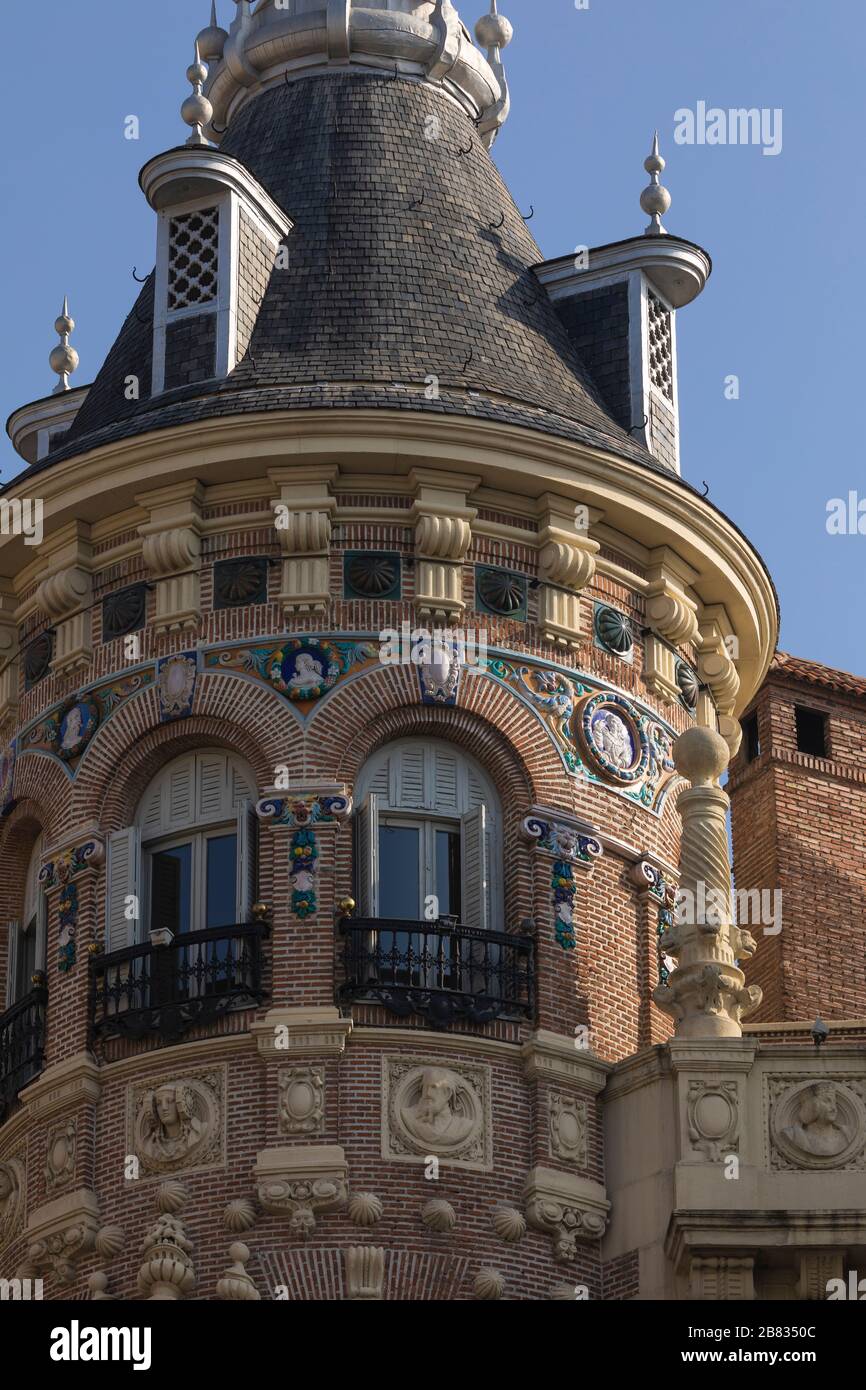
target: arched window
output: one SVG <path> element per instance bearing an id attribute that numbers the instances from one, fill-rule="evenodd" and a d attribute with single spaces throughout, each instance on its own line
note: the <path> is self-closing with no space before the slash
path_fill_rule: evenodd
<path id="1" fill-rule="evenodd" d="M 381 748 L 364 766 L 357 783 L 357 889 L 361 917 L 413 921 L 453 918 L 466 927 L 502 930 L 501 808 L 494 786 L 477 763 L 445 741 L 434 739 L 404 739 Z"/>
<path id="2" fill-rule="evenodd" d="M 134 825 L 111 835 L 108 848 L 106 949 L 112 952 L 146 939 L 151 932 L 168 931 L 175 935 L 247 922 L 255 896 L 255 780 L 241 759 L 219 751 L 199 751 L 172 761 L 154 778 L 140 801 Z"/>
<path id="3" fill-rule="evenodd" d="M 45 970 L 46 911 L 44 894 L 40 888 L 38 877 L 43 854 L 44 840 L 41 834 L 33 845 L 25 877 L 22 919 L 10 924 L 7 981 L 7 1006 L 13 1006 L 33 990 L 32 978 L 35 972 Z"/>

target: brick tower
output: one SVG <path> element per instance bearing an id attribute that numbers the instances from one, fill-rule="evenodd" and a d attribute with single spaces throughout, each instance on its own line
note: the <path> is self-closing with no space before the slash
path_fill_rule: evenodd
<path id="1" fill-rule="evenodd" d="M 767 680 L 743 717 L 743 741 L 730 774 L 735 878 L 740 894 L 759 889 L 781 893 L 779 932 L 758 930 L 759 949 L 747 968 L 748 979 L 763 988 L 763 1001 L 753 1020 L 814 1021 L 817 1015 L 829 1020 L 853 1020 L 866 1015 L 866 723 L 866 680 L 779 652 L 774 659 Z"/>

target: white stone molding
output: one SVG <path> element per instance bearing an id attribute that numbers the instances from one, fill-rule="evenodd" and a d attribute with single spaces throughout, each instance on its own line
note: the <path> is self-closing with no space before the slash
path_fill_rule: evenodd
<path id="1" fill-rule="evenodd" d="M 369 1246 L 352 1246 L 345 1250 L 346 1297 L 348 1301 L 381 1301 L 384 1297 L 385 1261 L 385 1249 Z"/>
<path id="2" fill-rule="evenodd" d="M 580 643 L 581 593 L 594 579 L 596 568 L 596 559 L 600 546 L 586 531 L 578 529 L 574 501 L 546 493 L 539 501 L 539 577 L 542 581 L 539 599 L 539 621 L 544 639 L 558 646 L 573 648 Z"/>
<path id="3" fill-rule="evenodd" d="M 100 1225 L 98 1198 L 94 1192 L 85 1188 L 79 1188 L 52 1200 L 32 1212 L 29 1217 L 25 1231 L 28 1265 L 38 1274 L 50 1267 L 61 1284 L 72 1284 L 76 1278 L 75 1263 L 93 1250 Z"/>
<path id="4" fill-rule="evenodd" d="M 691 1079 L 688 1083 L 687 1110 L 688 1137 L 694 1151 L 704 1155 L 710 1162 L 719 1162 L 739 1150 L 740 1100 L 738 1080 L 712 1079 Z"/>
<path id="5" fill-rule="evenodd" d="M 751 934 L 733 924 L 727 826 L 728 796 L 717 784 L 729 761 L 729 752 L 723 737 L 708 729 L 694 727 L 681 736 L 675 744 L 674 757 L 678 771 L 691 780 L 693 786 L 679 796 L 678 809 L 683 821 L 679 891 L 687 895 L 682 916 L 661 938 L 662 949 L 678 962 L 667 983 L 658 986 L 652 995 L 657 1005 L 676 1020 L 676 1037 L 690 1038 L 741 1037 L 741 1018 L 759 1006 L 763 991 L 756 985 L 745 987 L 745 977 L 737 962 L 752 957 L 757 947 Z M 698 921 L 697 904 L 709 900 L 720 910 Z"/>
<path id="6" fill-rule="evenodd" d="M 263 1019 L 253 1022 L 250 1030 L 256 1040 L 259 1055 L 264 1059 L 315 1058 L 338 1057 L 342 1055 L 353 1028 L 352 1019 L 341 1017 L 338 1008 L 330 1006 L 284 1007 L 269 1010 Z"/>
<path id="7" fill-rule="evenodd" d="M 436 1155 L 444 1164 L 490 1172 L 493 1164 L 490 1067 L 478 1064 L 451 1060 L 445 1066 L 440 1058 L 410 1056 L 382 1057 L 382 1156 L 389 1160 L 424 1163 L 429 1155 Z"/>
<path id="8" fill-rule="evenodd" d="M 827 1286 L 831 1280 L 842 1280 L 844 1276 L 845 1255 L 844 1251 L 832 1250 L 812 1250 L 799 1253 L 799 1275 L 797 1287 L 797 1298 L 803 1301 L 827 1301 Z"/>
<path id="9" fill-rule="evenodd" d="M 279 494 L 271 501 L 283 556 L 279 601 L 287 618 L 294 614 L 325 613 L 330 596 L 329 557 L 333 519 L 338 503 L 330 490 L 340 474 L 337 466 L 324 465 L 295 469 L 274 469 L 269 472 L 270 481 Z"/>
<path id="10" fill-rule="evenodd" d="M 708 1301 L 754 1301 L 754 1256 L 707 1256 L 693 1255 L 690 1262 L 689 1274 L 690 1296 L 693 1300 Z"/>
<path id="11" fill-rule="evenodd" d="M 279 1096 L 279 1127 L 281 1133 L 293 1136 L 314 1136 L 320 1134 L 324 1126 L 325 1073 L 323 1066 L 302 1066 L 280 1071 L 278 1076 Z"/>
<path id="12" fill-rule="evenodd" d="M 524 1195 L 527 1219 L 530 1226 L 551 1236 L 554 1243 L 554 1254 L 558 1261 L 569 1262 L 577 1256 L 578 1242 L 599 1240 L 606 1230 L 610 1207 L 603 1186 L 591 1179 L 545 1167 L 536 1167 L 530 1171 L 526 1181 Z"/>
<path id="13" fill-rule="evenodd" d="M 174 485 L 136 496 L 136 502 L 150 512 L 150 521 L 138 527 L 143 543 L 143 560 L 150 574 L 157 581 L 154 629 L 157 633 L 193 630 L 199 625 L 201 617 L 200 582 L 201 548 L 201 508 L 204 494 L 201 485 L 195 480 Z"/>
<path id="14" fill-rule="evenodd" d="M 259 1202 L 267 1213 L 290 1218 L 290 1228 L 294 1234 L 306 1236 L 316 1230 L 316 1215 L 346 1206 L 348 1168 L 343 1148 L 336 1146 L 306 1145 L 265 1149 L 258 1153 L 254 1172 Z"/>
<path id="15" fill-rule="evenodd" d="M 578 1047 L 575 1038 L 557 1034 L 547 1030 L 536 1030 L 521 1048 L 523 1075 L 528 1081 L 569 1082 L 579 1085 L 581 1089 L 594 1097 L 604 1089 L 613 1066 L 600 1060 L 587 1051 Z"/>

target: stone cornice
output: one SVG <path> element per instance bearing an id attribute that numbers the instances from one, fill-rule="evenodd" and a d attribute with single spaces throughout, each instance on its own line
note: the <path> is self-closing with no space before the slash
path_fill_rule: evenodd
<path id="1" fill-rule="evenodd" d="M 102 1090 L 101 1069 L 91 1054 L 82 1053 L 50 1067 L 44 1071 L 19 1094 L 28 1124 L 35 1119 L 44 1120 L 55 1114 L 67 1114 L 79 1104 L 86 1103 L 97 1104 Z"/>
<path id="2" fill-rule="evenodd" d="M 546 1030 L 537 1030 L 521 1048 L 524 1076 L 529 1081 L 543 1080 L 568 1081 L 595 1095 L 603 1090 L 613 1069 L 612 1065 L 576 1047 L 575 1039 Z"/>
<path id="3" fill-rule="evenodd" d="M 95 523 L 110 515 L 119 495 L 139 493 L 184 474 L 204 473 L 215 484 L 258 475 L 276 459 L 304 452 L 306 460 L 339 461 L 344 481 L 351 477 L 350 462 L 356 458 L 367 472 L 371 453 L 385 459 L 398 454 L 400 468 L 434 466 L 437 473 L 457 473 L 462 483 L 468 467 L 485 485 L 524 496 L 554 492 L 600 510 L 606 523 L 651 549 L 667 543 L 698 576 L 693 588 L 703 604 L 724 604 L 740 644 L 738 709 L 744 707 L 767 672 L 777 633 L 776 595 L 758 555 L 728 520 L 675 476 L 621 459 L 605 451 L 514 426 L 392 410 L 306 410 L 220 417 L 130 438 L 41 469 L 39 489 L 44 501 L 48 529 L 78 516 Z M 23 556 L 21 537 L 1 537 L 0 572 L 13 574 Z M 9 486 L 6 496 L 26 496 L 34 480 L 26 475 Z"/>

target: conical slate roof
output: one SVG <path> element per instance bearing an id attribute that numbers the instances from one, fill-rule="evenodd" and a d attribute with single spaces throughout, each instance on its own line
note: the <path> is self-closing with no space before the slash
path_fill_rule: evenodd
<path id="1" fill-rule="evenodd" d="M 112 440 L 202 419 L 254 411 L 344 407 L 388 407 L 492 419 L 579 440 L 658 468 L 658 463 L 609 416 L 532 268 L 543 257 L 468 116 L 428 84 L 359 71 L 321 74 L 266 90 L 237 113 L 220 148 L 242 162 L 295 224 L 288 236 L 289 267 L 274 270 L 246 357 L 226 379 L 188 386 L 150 398 L 153 280 L 142 291 L 74 423 L 51 461 Z M 130 374 L 140 377 L 142 400 L 126 401 L 123 385 Z M 430 376 L 439 377 L 440 397 L 428 400 L 423 387 Z"/>

